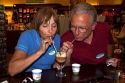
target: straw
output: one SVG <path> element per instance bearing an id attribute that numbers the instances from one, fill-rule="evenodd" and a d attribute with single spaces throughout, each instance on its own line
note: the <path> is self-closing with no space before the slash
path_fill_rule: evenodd
<path id="1" fill-rule="evenodd" d="M 57 54 L 57 50 L 54 44 L 54 40 L 52 44 L 55 51 Z M 61 52 L 59 50 L 59 54 L 61 57 Z"/>
<path id="2" fill-rule="evenodd" d="M 74 39 L 70 42 L 72 43 L 76 40 Z"/>
<path id="3" fill-rule="evenodd" d="M 52 41 L 52 45 L 56 53 L 57 53 L 57 50 L 54 44 L 54 41 Z M 52 37 L 49 38 L 52 39 Z"/>
<path id="4" fill-rule="evenodd" d="M 55 51 L 57 54 L 57 50 L 54 44 L 54 41 L 52 44 Z"/>

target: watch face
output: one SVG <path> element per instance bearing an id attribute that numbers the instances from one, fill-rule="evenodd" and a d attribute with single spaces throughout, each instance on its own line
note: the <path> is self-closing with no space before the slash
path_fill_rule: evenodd
<path id="1" fill-rule="evenodd" d="M 96 59 L 100 59 L 100 58 L 104 57 L 104 53 L 100 53 L 96 55 Z"/>

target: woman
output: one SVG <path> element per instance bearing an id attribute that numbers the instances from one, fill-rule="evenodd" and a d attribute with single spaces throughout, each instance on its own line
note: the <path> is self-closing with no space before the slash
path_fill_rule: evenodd
<path id="1" fill-rule="evenodd" d="M 59 48 L 60 50 L 60 37 L 57 33 L 56 35 L 58 20 L 56 12 L 52 8 L 48 7 L 46 7 L 41 9 L 37 12 L 37 13 L 32 22 L 32 25 L 33 29 L 25 31 L 22 33 L 15 48 L 15 51 L 13 56 L 9 64 L 8 71 L 11 76 L 13 76 L 25 70 L 27 72 L 31 72 L 31 70 L 36 68 L 43 69 L 50 69 L 53 64 L 55 60 L 55 51 L 53 47 L 53 43 L 58 51 Z"/>

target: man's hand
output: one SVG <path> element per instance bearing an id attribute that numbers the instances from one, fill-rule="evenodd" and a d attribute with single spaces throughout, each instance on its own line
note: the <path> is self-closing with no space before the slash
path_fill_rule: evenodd
<path id="1" fill-rule="evenodd" d="M 117 67 L 118 65 L 118 63 L 120 60 L 116 58 L 111 58 L 106 61 L 107 66 L 112 65 L 110 66 Z"/>

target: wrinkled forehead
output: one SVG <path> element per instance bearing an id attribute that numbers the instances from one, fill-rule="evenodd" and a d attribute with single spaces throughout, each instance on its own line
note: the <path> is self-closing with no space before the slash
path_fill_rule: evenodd
<path id="1" fill-rule="evenodd" d="M 72 15 L 75 14 L 87 14 L 92 15 L 94 13 L 92 11 L 88 11 L 84 10 L 82 11 L 78 10 L 76 11 L 71 13 Z"/>
<path id="2" fill-rule="evenodd" d="M 89 16 L 90 18 L 91 16 L 91 22 L 92 20 L 94 24 L 96 18 L 95 18 L 94 14 L 95 15 L 92 10 L 87 10 L 89 11 L 85 10 L 78 9 L 75 11 L 71 11 L 71 15 L 70 13 L 71 17 L 71 18 L 75 15 L 83 15 L 84 14 Z"/>
<path id="3" fill-rule="evenodd" d="M 85 14 L 81 14 L 77 13 L 79 14 L 74 14 L 71 19 L 71 24 L 77 23 L 81 22 L 82 24 L 91 25 L 93 24 L 93 19 L 91 15 L 84 13 Z"/>

